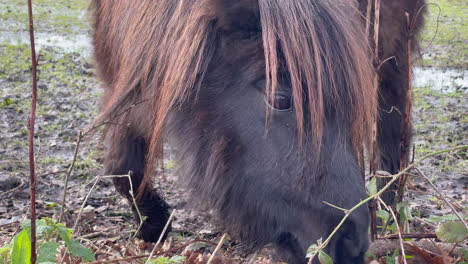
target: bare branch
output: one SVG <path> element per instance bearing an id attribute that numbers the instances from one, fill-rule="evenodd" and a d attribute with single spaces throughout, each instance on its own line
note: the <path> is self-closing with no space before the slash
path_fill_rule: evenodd
<path id="1" fill-rule="evenodd" d="M 397 234 L 392 234 L 381 237 L 383 239 L 400 239 L 400 237 L 403 239 L 422 239 L 427 238 L 436 239 L 437 237 L 435 233 L 416 233 L 414 234 L 410 233 L 404 234 L 401 233 Z"/>
<path id="2" fill-rule="evenodd" d="M 325 201 L 323 201 L 323 203 L 329 206 L 344 212 L 345 214 L 348 213 L 348 210 L 337 206 L 329 203 Z"/>
<path id="3" fill-rule="evenodd" d="M 436 30 L 433 35 L 427 46 L 423 49 L 422 50 L 421 56 L 423 56 L 426 51 L 433 45 L 433 43 L 439 32 L 440 22 L 440 16 L 442 11 L 440 6 L 438 4 L 434 3 L 428 3 L 423 6 L 420 9 L 417 14 L 416 18 L 419 16 L 423 9 L 427 7 L 428 6 L 432 5 L 438 8 L 438 14 L 436 20 Z"/>
<path id="4" fill-rule="evenodd" d="M 78 133 L 73 159 L 71 164 L 69 168 L 68 169 L 65 179 L 64 188 L 61 206 L 61 211 L 59 219 L 59 222 L 62 222 L 64 214 L 65 209 L 65 205 L 68 186 L 70 176 L 74 167 L 76 161 L 79 148 L 82 138 L 83 134 L 81 130 Z"/>
<path id="5" fill-rule="evenodd" d="M 415 169 L 419 172 L 419 175 L 427 181 L 430 185 L 439 195 L 444 202 L 449 206 L 453 213 L 457 216 L 467 229 L 468 229 L 468 227 L 467 223 L 464 218 L 458 212 L 448 200 L 445 196 L 432 182 L 420 169 L 416 167 Z"/>
<path id="6" fill-rule="evenodd" d="M 381 204 L 383 204 L 386 209 L 390 212 L 395 222 L 395 225 L 396 227 L 399 240 L 402 258 L 403 258 L 403 263 L 406 264 L 407 264 L 407 262 L 405 256 L 406 256 L 404 247 L 402 235 L 400 227 L 398 221 L 397 217 L 391 207 L 390 207 L 379 197 L 377 197 Z"/>
<path id="7" fill-rule="evenodd" d="M 114 120 L 123 115 L 127 113 L 137 106 L 148 101 L 150 101 L 149 99 L 145 99 L 137 102 L 131 105 L 127 108 L 107 119 L 103 120 L 100 118 L 97 119 L 97 124 L 92 124 L 85 129 L 83 133 L 83 137 L 87 136 L 89 134 L 93 131 L 99 128 L 109 124 L 123 125 L 127 125 L 129 126 L 131 124 L 119 123 L 112 123 Z"/>
<path id="8" fill-rule="evenodd" d="M 228 234 L 224 233 L 219 242 L 217 246 L 210 257 L 207 263 L 207 264 L 211 264 L 212 260 L 213 261 L 216 254 L 222 246 L 227 235 Z"/>

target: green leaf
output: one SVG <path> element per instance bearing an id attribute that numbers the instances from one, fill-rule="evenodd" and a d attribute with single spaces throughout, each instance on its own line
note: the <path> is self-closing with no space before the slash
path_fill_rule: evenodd
<path id="1" fill-rule="evenodd" d="M 438 238 L 439 239 L 443 242 L 448 243 L 460 243 L 464 241 L 468 236 L 468 230 L 464 225 L 462 222 L 458 221 L 456 222 L 447 222 L 440 225 L 436 231 L 436 234 Z"/>
<path id="2" fill-rule="evenodd" d="M 11 249 L 10 245 L 5 246 L 7 247 L 0 248 L 0 256 L 8 256 L 11 250 Z"/>
<path id="3" fill-rule="evenodd" d="M 372 196 L 376 194 L 377 192 L 377 181 L 376 177 L 372 177 L 370 181 L 369 182 L 367 187 L 369 196 Z"/>
<path id="4" fill-rule="evenodd" d="M 46 236 L 53 232 L 53 228 L 49 226 L 45 225 L 37 225 L 36 228 L 36 234 L 38 237 L 41 236 Z"/>
<path id="5" fill-rule="evenodd" d="M 314 245 L 311 245 L 307 251 L 306 257 L 309 258 L 313 256 L 311 255 L 317 254 L 315 253 L 319 250 L 320 246 L 316 244 L 312 244 Z M 321 242 L 320 240 L 319 244 Z"/>
<path id="6" fill-rule="evenodd" d="M 464 259 L 468 259 L 468 249 L 462 248 L 460 248 L 461 255 L 462 255 Z"/>
<path id="7" fill-rule="evenodd" d="M 154 264 L 170 264 L 170 259 L 166 257 L 159 257 L 155 260 L 151 260 L 150 262 Z"/>
<path id="8" fill-rule="evenodd" d="M 400 215 L 400 218 L 405 222 L 413 219 L 412 216 L 411 210 L 407 201 L 403 202 L 401 202 L 397 204 L 396 208 Z"/>
<path id="9" fill-rule="evenodd" d="M 37 262 L 38 264 L 51 263 L 49 262 L 55 263 L 56 261 L 58 250 L 59 244 L 55 241 L 50 241 L 45 243 L 39 248 Z"/>
<path id="10" fill-rule="evenodd" d="M 22 231 L 16 235 L 13 241 L 12 260 L 12 264 L 30 264 L 31 252 L 31 244 L 29 235 L 27 231 L 25 230 Z"/>
<path id="11" fill-rule="evenodd" d="M 392 255 L 388 255 L 391 253 L 387 253 L 387 256 L 385 258 L 387 264 L 396 264 L 396 258 L 400 255 L 399 250 L 395 250 Z"/>
<path id="12" fill-rule="evenodd" d="M 5 107 L 10 106 L 13 102 L 11 98 L 7 97 L 7 99 L 6 97 L 0 105 L 1 107 Z"/>
<path id="13" fill-rule="evenodd" d="M 57 230 L 60 237 L 66 243 L 70 241 L 73 233 L 73 230 L 64 226 L 60 224 L 57 225 Z"/>
<path id="14" fill-rule="evenodd" d="M 183 262 L 186 258 L 183 256 L 174 256 L 170 258 L 171 263 L 178 264 L 184 263 Z"/>
<path id="15" fill-rule="evenodd" d="M 12 244 L 11 243 L 6 245 L 4 246 L 6 247 L 0 248 L 0 264 L 5 264 L 10 263 L 11 257 L 11 253 L 12 247 L 11 249 Z"/>
<path id="16" fill-rule="evenodd" d="M 318 258 L 321 264 L 333 264 L 333 261 L 331 257 L 322 251 L 320 251 L 318 255 Z"/>
<path id="17" fill-rule="evenodd" d="M 68 240 L 68 243 L 67 241 L 65 242 L 68 249 L 72 255 L 81 258 L 86 261 L 91 262 L 91 261 L 95 261 L 95 258 L 93 253 L 90 249 L 85 247 L 75 240 Z"/>
<path id="18" fill-rule="evenodd" d="M 387 222 L 390 216 L 389 212 L 388 212 L 385 210 L 379 210 L 376 212 L 376 216 L 380 218 L 383 222 Z"/>

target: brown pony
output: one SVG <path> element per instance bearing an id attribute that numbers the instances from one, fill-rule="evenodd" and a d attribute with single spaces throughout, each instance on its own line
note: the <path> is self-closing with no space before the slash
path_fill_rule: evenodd
<path id="1" fill-rule="evenodd" d="M 344 208 L 350 208 L 366 197 L 360 162 L 373 122 L 378 116 L 378 95 L 373 83 L 375 74 L 371 49 L 365 33 L 367 0 L 94 0 L 93 4 L 95 55 L 100 75 L 106 87 L 100 120 L 111 120 L 107 126 L 105 138 L 107 149 L 105 168 L 107 174 L 125 174 L 132 170 L 132 184 L 138 188 L 138 208 L 147 217 L 139 235 L 149 242 L 158 238 L 168 218 L 170 209 L 151 184 L 155 166 L 162 156 L 163 144 L 168 143 L 175 148 L 180 181 L 200 200 L 214 210 L 228 233 L 239 240 L 248 253 L 272 242 L 285 260 L 291 263 L 304 263 L 306 249 L 320 238 L 328 235 L 343 216 L 342 212 L 325 204 L 325 202 Z M 388 110 L 394 105 L 404 115 L 404 89 L 407 76 L 406 51 L 407 31 L 405 13 L 415 14 L 423 5 L 423 1 L 392 0 L 382 2 L 380 39 L 381 45 L 380 58 L 396 57 L 381 67 L 379 142 L 382 168 L 393 173 L 399 169 L 401 116 Z M 362 263 L 368 246 L 368 209 L 363 207 L 353 214 L 326 249 L 336 263 Z M 128 179 L 114 179 L 116 189 L 130 200 Z"/>

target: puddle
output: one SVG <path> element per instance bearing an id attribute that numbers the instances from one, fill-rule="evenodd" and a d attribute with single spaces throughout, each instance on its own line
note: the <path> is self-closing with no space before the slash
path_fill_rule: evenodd
<path id="1" fill-rule="evenodd" d="M 435 90 L 446 93 L 458 92 L 462 92 L 464 93 L 468 92 L 468 70 L 452 69 L 444 69 L 431 67 L 429 68 L 424 68 L 416 67 L 413 71 L 414 75 L 413 86 L 416 87 L 428 87 Z"/>
<path id="2" fill-rule="evenodd" d="M 466 93 L 468 92 L 468 70 L 452 69 L 445 69 L 433 67 L 416 67 L 413 72 L 414 74 L 413 87 L 427 87 L 445 93 L 461 92 Z M 50 33 L 35 33 L 36 45 L 39 50 L 42 48 L 49 47 L 59 48 L 66 52 L 78 52 L 82 54 L 86 57 L 90 57 L 92 54 L 92 44 L 89 34 L 62 35 Z M 15 31 L 4 31 L 0 36 L 0 43 L 19 44 L 29 44 L 29 33 L 26 31 L 13 32 Z"/>
<path id="3" fill-rule="evenodd" d="M 39 50 L 46 47 L 51 47 L 58 48 L 62 50 L 67 53 L 70 52 L 79 52 L 87 57 L 91 55 L 91 40 L 87 34 L 65 35 L 61 35 L 49 33 L 35 33 L 35 37 L 36 47 Z M 6 43 L 14 45 L 23 44 L 29 44 L 29 32 L 23 31 L 16 32 L 10 31 L 3 31 L 0 37 L 0 43 Z"/>

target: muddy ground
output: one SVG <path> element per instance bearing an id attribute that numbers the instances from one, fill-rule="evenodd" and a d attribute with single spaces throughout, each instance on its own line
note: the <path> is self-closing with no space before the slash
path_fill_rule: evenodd
<path id="1" fill-rule="evenodd" d="M 83 0 L 64 1 L 36 0 L 35 9 L 39 63 L 39 92 L 37 121 L 35 142 L 38 180 L 38 217 L 58 217 L 66 172 L 72 161 L 78 132 L 89 126 L 98 112 L 100 85 L 95 76 L 93 64 L 86 10 L 89 1 Z M 417 63 L 413 108 L 415 160 L 430 152 L 468 144 L 468 116 L 467 41 L 468 1 L 437 0 L 443 12 L 440 17 L 439 34 Z M 29 173 L 26 125 L 30 107 L 30 53 L 28 43 L 26 1 L 14 0 L 3 0 L 0 4 L 0 247 L 9 241 L 18 229 L 19 223 L 27 218 L 29 207 L 28 181 Z M 131 218 L 129 207 L 114 190 L 109 179 L 102 179 L 92 191 L 75 234 L 87 245 L 97 252 L 97 259 L 109 259 L 144 254 L 149 245 L 131 238 L 136 228 Z M 164 196 L 173 207 L 178 209 L 173 227 L 174 231 L 170 235 L 173 241 L 172 249 L 181 249 L 173 254 L 183 255 L 184 243 L 195 238 L 208 241 L 197 243 L 191 250 L 210 252 L 220 235 L 210 223 L 208 214 L 197 215 L 186 206 L 185 192 L 175 187 L 174 162 L 167 159 L 164 168 L 164 176 L 159 179 L 158 184 Z M 102 175 L 102 164 L 103 148 L 99 143 L 100 129 L 84 135 L 68 188 L 65 223 L 72 227 L 81 205 L 97 176 Z M 461 213 L 466 213 L 468 180 L 467 151 L 435 156 L 423 162 L 420 168 L 446 196 Z M 450 210 L 425 181 L 418 177 L 413 177 L 406 199 L 414 217 L 411 228 L 431 232 L 440 221 L 437 216 L 450 216 Z M 436 8 L 431 7 L 427 28 L 423 36 L 423 46 L 429 43 L 436 26 Z M 230 254 L 236 247 L 228 247 L 235 241 L 228 241 L 223 249 L 226 261 L 237 263 L 246 261 L 237 254 Z M 269 249 L 256 256 L 256 261 L 269 263 Z M 126 254 L 122 254 L 122 248 L 127 248 Z"/>

